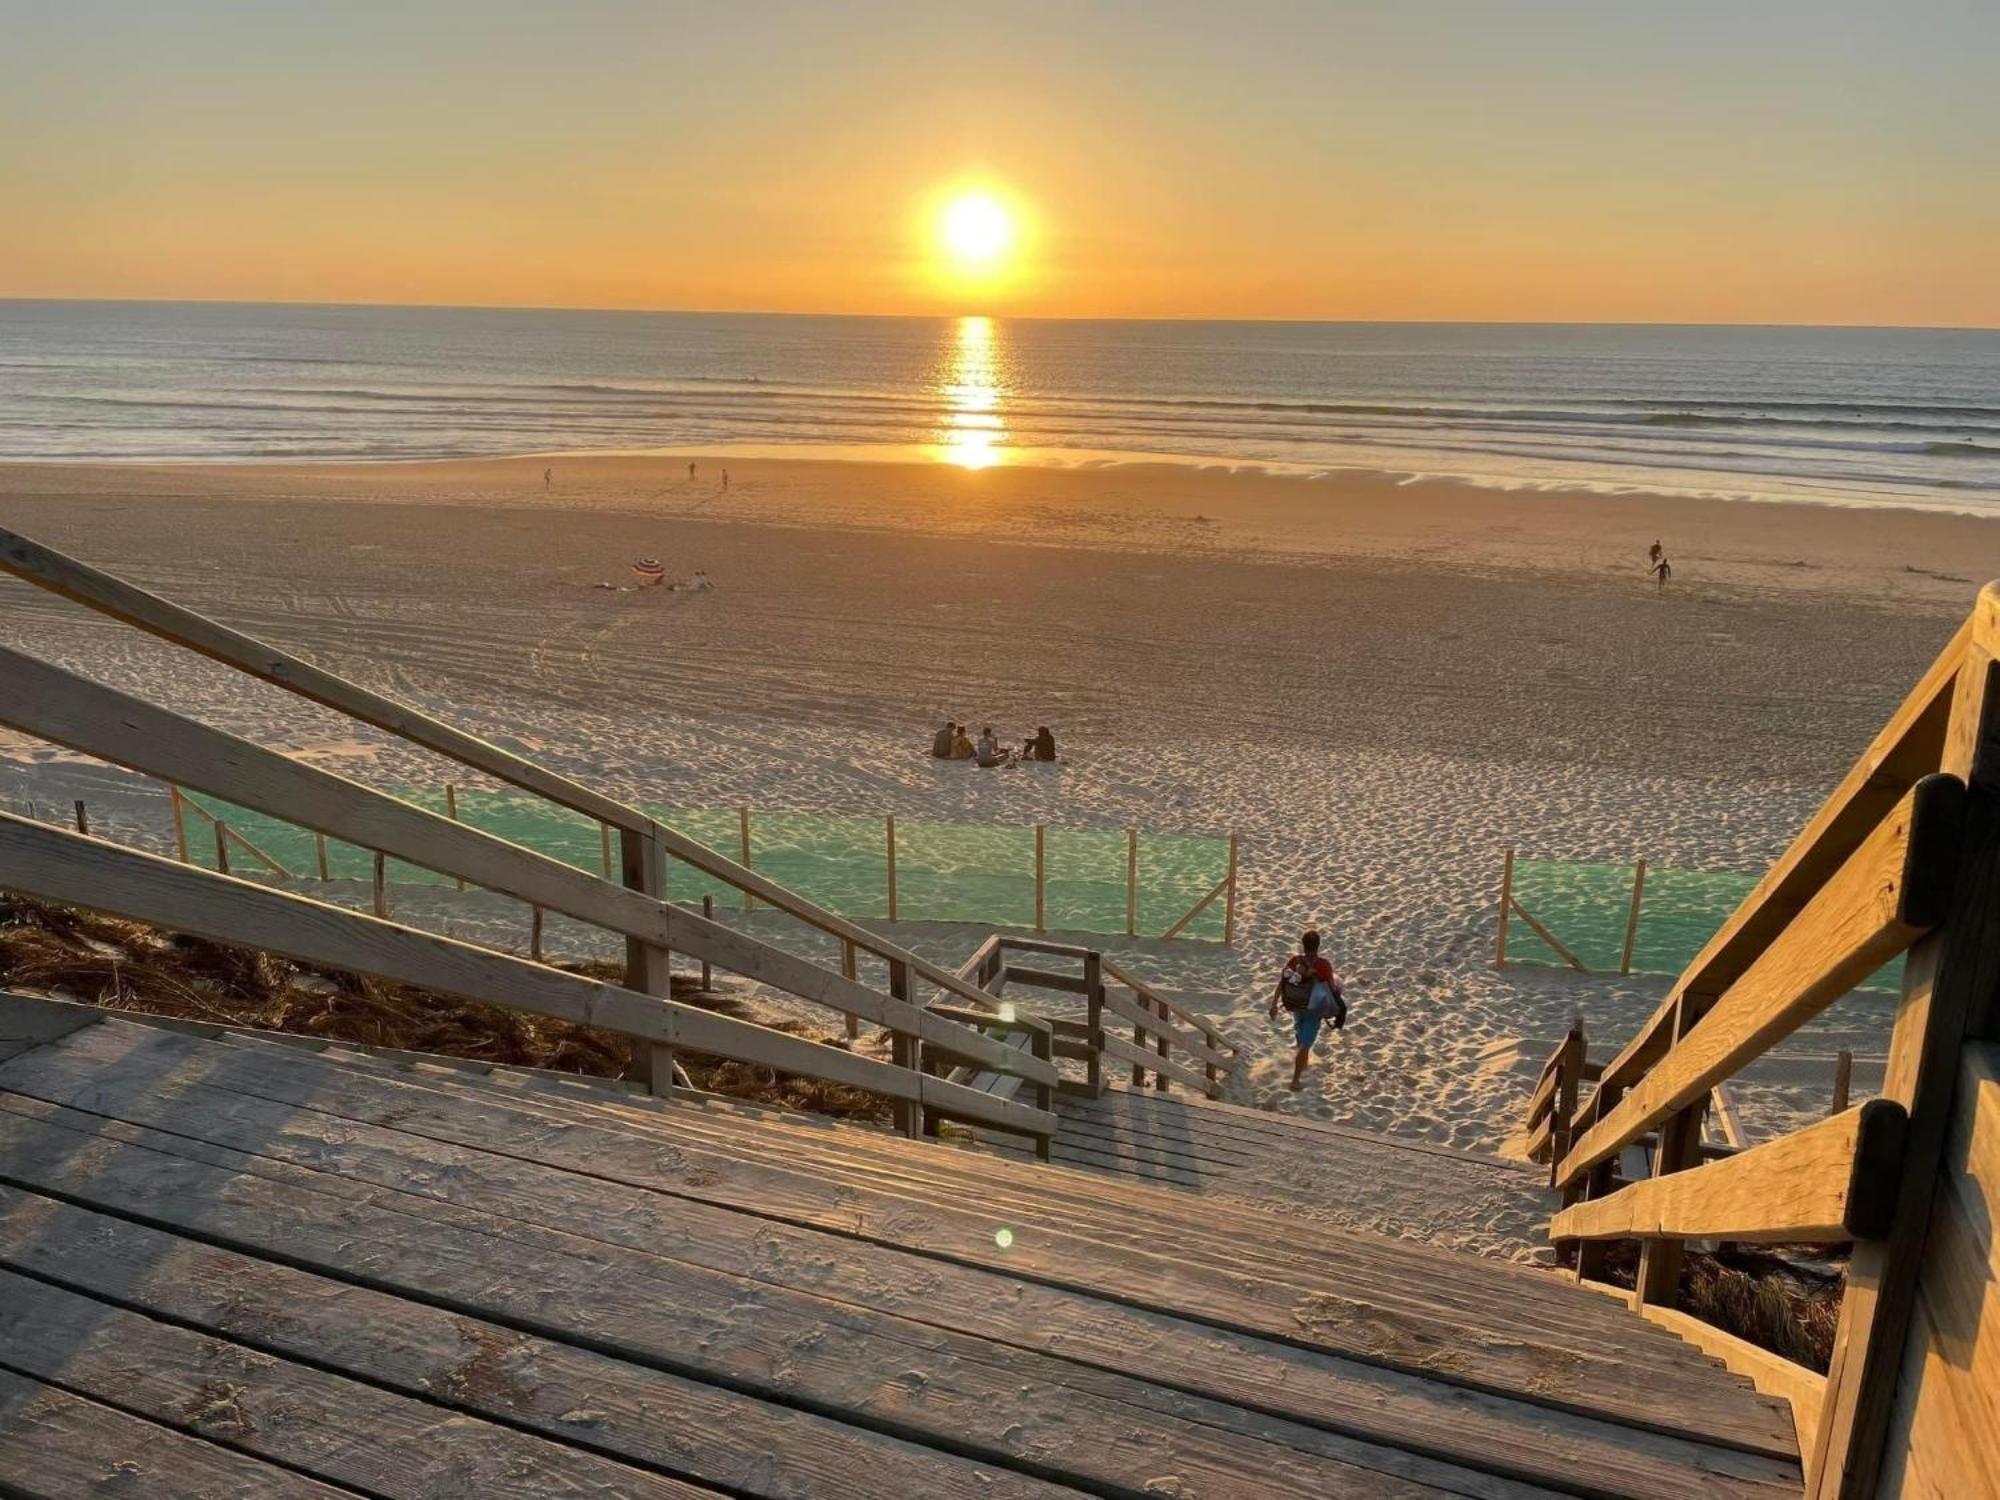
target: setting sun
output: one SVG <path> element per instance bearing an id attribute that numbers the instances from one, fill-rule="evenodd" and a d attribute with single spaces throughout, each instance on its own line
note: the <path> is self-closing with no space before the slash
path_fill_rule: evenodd
<path id="1" fill-rule="evenodd" d="M 971 269 L 986 269 L 1004 259 L 1015 239 L 1014 217 L 1006 205 L 991 193 L 974 192 L 959 195 L 948 200 L 940 217 L 939 239 L 947 254 L 960 266 Z"/>

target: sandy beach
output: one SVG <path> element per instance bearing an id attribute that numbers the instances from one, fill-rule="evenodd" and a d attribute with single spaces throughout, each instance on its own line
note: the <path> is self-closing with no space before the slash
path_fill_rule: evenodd
<path id="1" fill-rule="evenodd" d="M 727 459 L 677 454 L 366 466 L 0 467 L 0 520 L 624 795 L 670 802 L 1241 835 L 1244 884 L 1238 946 L 1110 942 L 1169 987 L 1197 993 L 1246 1052 L 1232 1098 L 1473 1150 L 1505 1150 L 1534 1067 L 1577 1010 L 1598 1048 L 1614 1045 L 1649 1011 L 1665 984 L 1490 965 L 1500 851 L 1755 871 L 1777 853 L 1939 648 L 1985 578 L 2000 575 L 2000 525 L 1953 515 L 1412 484 L 1369 473 L 1313 479 L 1163 464 L 1051 469 Z M 11 582 L 0 586 L 0 639 L 365 780 L 444 779 L 443 769 Z M 141 780 L 13 739 L 0 742 L 0 804 L 58 806 L 81 795 L 113 836 L 165 848 L 164 794 Z M 1288 1043 L 1263 1014 L 1272 971 L 1307 922 L 1322 924 L 1353 1001 L 1353 1025 L 1324 1048 L 1302 1095 L 1287 1093 Z M 1880 1051 L 1887 1002 L 1858 995 L 1838 1005 L 1742 1087 L 1753 1135 L 1825 1108 L 1817 1060 L 1840 1046 Z M 927 759 L 929 733 L 947 716 L 993 723 L 1010 736 L 1053 724 L 1067 759 L 1053 770 L 976 771 Z M 616 592 L 642 555 L 715 580 L 714 593 Z M 440 918 L 470 932 L 518 918 L 445 893 Z M 972 929 L 936 928 L 921 945 L 954 957 L 976 941 Z M 1644 572 L 1656 536 L 1677 570 L 1663 595 Z"/>

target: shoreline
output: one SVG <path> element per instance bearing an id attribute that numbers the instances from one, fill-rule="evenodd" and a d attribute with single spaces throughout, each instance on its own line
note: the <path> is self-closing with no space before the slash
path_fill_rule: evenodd
<path id="1" fill-rule="evenodd" d="M 1438 465 L 1413 466 L 1350 464 L 1139 450 L 1045 447 L 1013 447 L 983 451 L 976 462 L 965 462 L 962 451 L 936 443 L 884 444 L 783 443 L 748 442 L 627 448 L 541 448 L 490 454 L 434 454 L 403 457 L 258 456 L 235 458 L 157 456 L 0 459 L 0 479 L 13 470 L 199 470 L 223 473 L 238 470 L 389 469 L 478 464 L 591 463 L 599 461 L 685 462 L 690 459 L 803 465 L 828 464 L 949 469 L 962 472 L 1015 471 L 1095 472 L 1146 469 L 1323 482 L 1365 482 L 1399 487 L 1440 484 L 1503 496 L 1542 494 L 1609 499 L 1635 497 L 1665 501 L 1872 511 L 2000 520 L 2000 508 L 1945 500 L 1764 492 L 1703 486 L 1650 486 L 1638 480 L 1516 476 Z M 1812 482 L 1802 479 L 1785 483 L 1809 490 Z"/>

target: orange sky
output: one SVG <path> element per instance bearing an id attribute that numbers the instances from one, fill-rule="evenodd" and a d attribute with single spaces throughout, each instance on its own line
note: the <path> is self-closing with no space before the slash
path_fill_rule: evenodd
<path id="1" fill-rule="evenodd" d="M 1921 0 L 1899 8 L 1807 0 L 1662 8 L 1524 0 L 1418 0 L 1394 7 L 1345 3 L 916 5 L 435 4 L 251 5 L 205 0 L 168 7 L 86 1 L 17 17 L 0 60 L 0 296 L 161 297 L 887 312 L 992 311 L 1047 315 L 2000 324 L 2000 113 L 1985 65 L 2000 49 L 2000 7 Z M 1003 288 L 941 280 L 929 258 L 925 215 L 943 186 L 976 178 L 1024 203 L 1031 229 L 1017 273 Z"/>

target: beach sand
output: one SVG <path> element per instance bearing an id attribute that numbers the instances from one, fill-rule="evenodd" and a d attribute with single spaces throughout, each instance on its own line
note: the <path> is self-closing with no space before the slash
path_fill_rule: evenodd
<path id="1" fill-rule="evenodd" d="M 1500 852 L 1756 871 L 1777 854 L 1936 653 L 2000 560 L 2000 524 L 1944 514 L 1477 488 L 1364 474 L 1305 478 L 1160 463 L 1056 470 L 730 458 L 726 494 L 715 458 L 681 454 L 371 466 L 0 467 L 0 521 L 622 794 L 661 802 L 1242 835 L 1239 946 L 1108 942 L 1170 988 L 1200 993 L 1245 1054 L 1232 1098 L 1467 1149 L 1506 1150 L 1536 1067 L 1577 1010 L 1600 1054 L 1629 1034 L 1667 984 L 1491 965 Z M 0 584 L 0 639 L 367 780 L 446 779 L 445 766 L 11 582 Z M 0 804 L 58 806 L 82 795 L 111 834 L 163 849 L 168 821 L 157 787 L 14 740 L 0 742 Z M 1287 1093 L 1288 1041 L 1263 1013 L 1274 970 L 1305 923 L 1321 924 L 1349 987 L 1354 1024 L 1324 1046 L 1303 1094 Z M 1788 1127 L 1825 1104 L 1820 1064 L 1837 1045 L 1880 1052 L 1888 1002 L 1855 996 L 1792 1041 L 1775 1073 L 1743 1090 L 1750 1133 Z M 1068 757 L 1060 767 L 983 772 L 928 760 L 929 735 L 946 716 L 993 723 L 1011 737 L 1051 723 Z M 438 893 L 438 920 L 518 945 L 518 907 Z M 606 591 L 643 554 L 716 581 L 711 594 Z M 949 927 L 921 933 L 925 948 L 955 958 L 977 934 Z M 1644 569 L 1656 536 L 1677 570 L 1661 595 Z M 737 918 L 778 934 L 780 917 Z"/>

